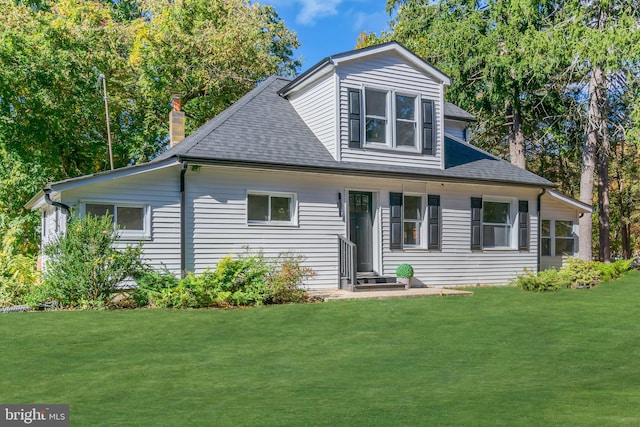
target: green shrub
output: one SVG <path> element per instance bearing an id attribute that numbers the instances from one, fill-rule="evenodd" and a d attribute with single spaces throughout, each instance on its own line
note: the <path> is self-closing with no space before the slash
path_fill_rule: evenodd
<path id="1" fill-rule="evenodd" d="M 282 254 L 275 260 L 267 261 L 262 253 L 246 253 L 234 260 L 230 255 L 223 258 L 219 261 L 214 271 L 207 270 L 198 275 L 190 273 L 184 278 L 179 280 L 169 273 L 144 272 L 137 277 L 138 288 L 132 295 L 135 305 L 143 306 L 177 308 L 220 307 L 255 305 L 270 303 L 299 302 L 305 300 L 306 292 L 300 286 L 305 279 L 313 277 L 314 273 L 310 268 L 301 266 L 303 258 L 292 254 Z"/>
<path id="2" fill-rule="evenodd" d="M 315 273 L 311 268 L 303 266 L 304 257 L 288 253 L 284 253 L 277 258 L 272 267 L 267 278 L 267 282 L 268 294 L 266 299 L 268 303 L 277 304 L 291 302 L 300 302 L 306 299 L 306 292 L 302 287 L 304 280 L 314 277 Z"/>
<path id="3" fill-rule="evenodd" d="M 40 274 L 37 270 L 37 264 L 34 257 L 16 253 L 16 232 L 14 228 L 10 228 L 3 237 L 0 248 L 0 307 L 25 304 L 30 305 L 38 305 L 33 301 L 40 281 Z"/>
<path id="4" fill-rule="evenodd" d="M 568 284 L 567 286 L 572 288 L 583 287 L 592 287 L 597 285 L 600 281 L 600 272 L 595 262 L 591 261 L 586 261 L 576 258 L 569 258 L 560 271 L 560 275 Z"/>
<path id="5" fill-rule="evenodd" d="M 62 305 L 86 308 L 96 308 L 108 305 L 113 292 L 122 281 L 145 269 L 141 259 L 142 251 L 141 243 L 135 246 L 127 246 L 122 249 L 115 249 L 118 238 L 117 229 L 114 233 L 113 220 L 109 215 L 99 217 L 88 215 L 68 224 L 66 233 L 59 236 L 50 244 L 45 247 L 45 253 L 48 257 L 44 278 L 45 294 Z"/>
<path id="6" fill-rule="evenodd" d="M 528 291 L 544 292 L 545 291 L 556 291 L 563 287 L 566 287 L 567 283 L 562 277 L 558 271 L 554 269 L 549 269 L 540 272 L 536 274 L 536 273 L 526 270 L 524 274 L 517 277 L 514 281 L 517 286 L 521 289 Z"/>
<path id="7" fill-rule="evenodd" d="M 629 271 L 632 260 L 618 260 L 612 263 L 606 263 L 598 262 L 594 264 L 600 273 L 600 277 L 602 281 L 610 281 L 620 277 L 623 274 L 628 271 Z"/>
<path id="8" fill-rule="evenodd" d="M 414 271 L 412 266 L 408 264 L 400 264 L 396 269 L 396 275 L 397 277 L 406 278 L 410 278 L 414 276 Z"/>

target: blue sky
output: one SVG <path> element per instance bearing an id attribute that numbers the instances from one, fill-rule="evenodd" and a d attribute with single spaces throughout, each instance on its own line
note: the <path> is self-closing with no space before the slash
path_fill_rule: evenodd
<path id="1" fill-rule="evenodd" d="M 301 72 L 306 70 L 324 58 L 333 54 L 351 50 L 355 47 L 357 38 L 362 31 L 379 33 L 383 30 L 388 28 L 388 23 L 391 18 L 386 14 L 386 0 L 264 0 L 260 3 L 274 6 L 280 17 L 288 28 L 296 32 L 301 45 L 295 52 L 295 57 L 301 57 L 303 62 Z"/>

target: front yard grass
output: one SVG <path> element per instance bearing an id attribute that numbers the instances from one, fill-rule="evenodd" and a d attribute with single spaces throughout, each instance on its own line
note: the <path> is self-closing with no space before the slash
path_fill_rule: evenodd
<path id="1" fill-rule="evenodd" d="M 632 272 L 619 280 L 587 290 L 564 290 L 554 293 L 527 293 L 515 288 L 477 288 L 473 297 L 445 297 L 354 301 L 261 307 L 243 310 L 149 310 L 28 313 L 0 314 L 0 403 L 70 403 L 72 426 L 345 425 L 514 426 L 629 426 L 640 424 L 640 322 L 640 272 Z"/>

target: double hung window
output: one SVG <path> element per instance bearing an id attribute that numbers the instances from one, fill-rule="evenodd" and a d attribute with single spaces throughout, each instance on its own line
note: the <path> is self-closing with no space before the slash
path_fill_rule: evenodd
<path id="1" fill-rule="evenodd" d="M 541 256 L 554 256 L 573 255 L 575 252 L 575 239 L 573 231 L 573 221 L 563 220 L 542 220 L 541 227 Z"/>

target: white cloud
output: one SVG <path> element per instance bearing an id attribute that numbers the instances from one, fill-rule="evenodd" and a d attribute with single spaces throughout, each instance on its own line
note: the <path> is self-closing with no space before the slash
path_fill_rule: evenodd
<path id="1" fill-rule="evenodd" d="M 296 0 L 302 7 L 302 8 L 296 17 L 296 23 L 303 25 L 313 25 L 318 19 L 338 14 L 337 8 L 342 2 L 342 0 Z"/>

